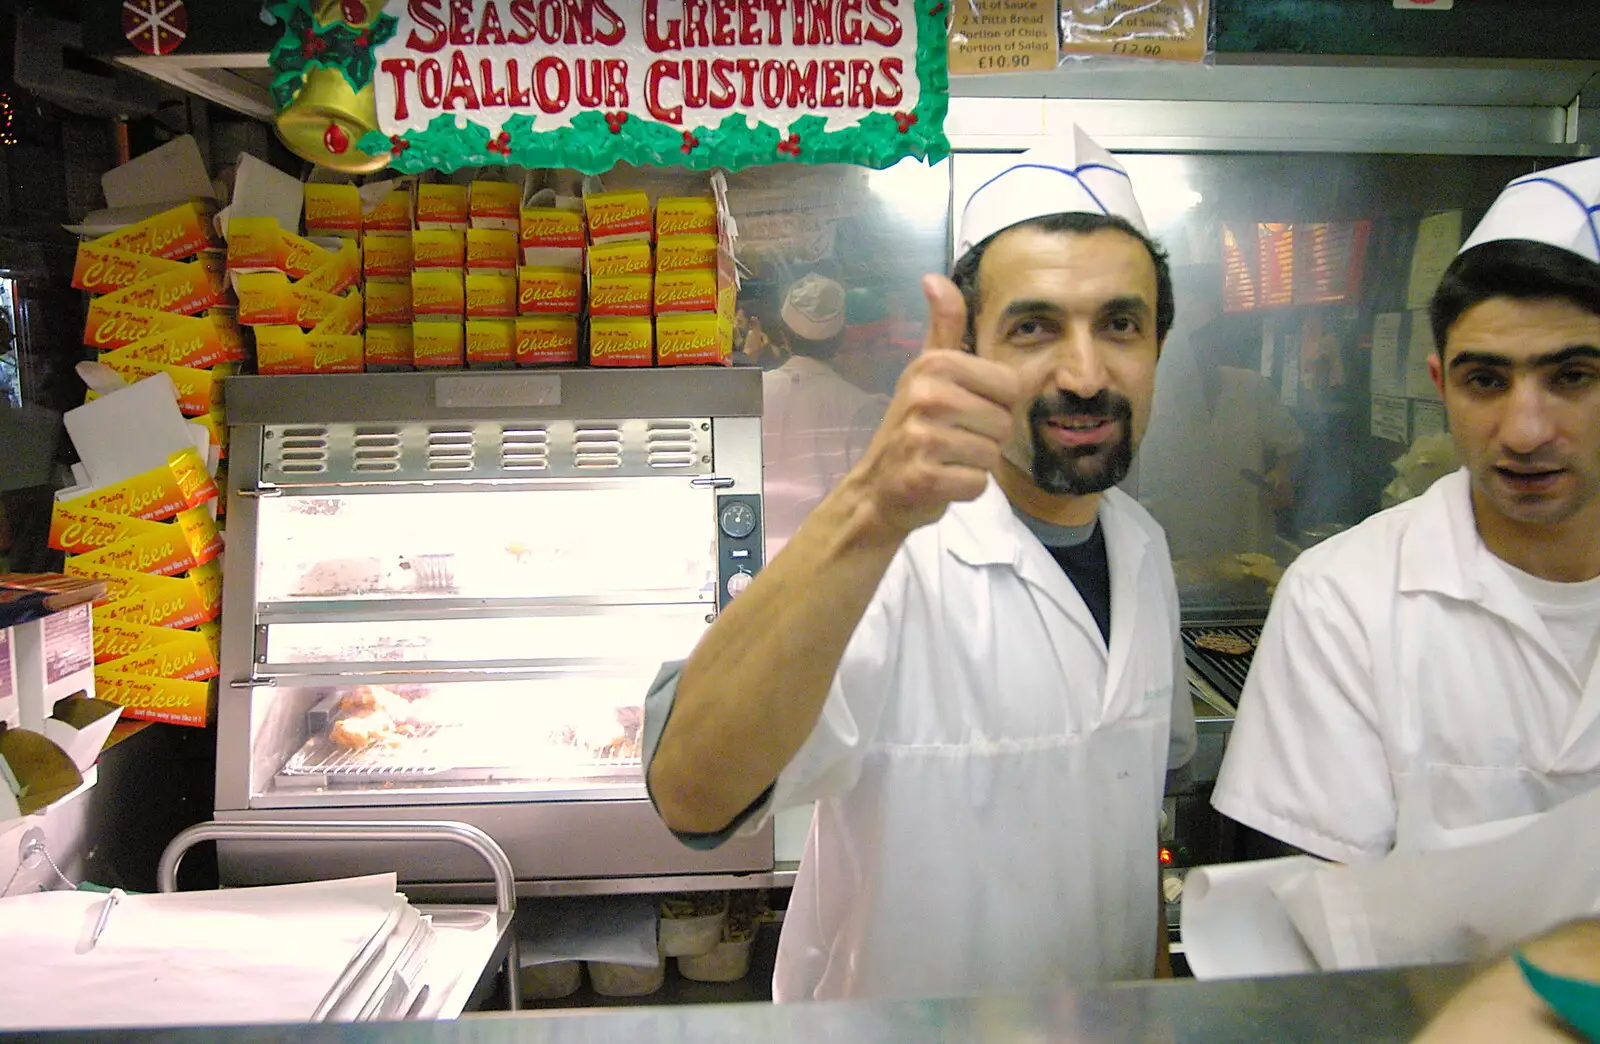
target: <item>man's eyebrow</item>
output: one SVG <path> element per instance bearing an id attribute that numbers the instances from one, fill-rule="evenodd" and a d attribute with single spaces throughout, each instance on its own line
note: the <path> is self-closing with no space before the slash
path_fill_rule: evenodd
<path id="1" fill-rule="evenodd" d="M 1112 298 L 1101 305 L 1098 312 L 1102 315 L 1135 313 L 1136 314 L 1147 314 L 1151 308 L 1150 304 L 1142 295 L 1130 294 Z"/>
<path id="2" fill-rule="evenodd" d="M 1042 299 L 1019 299 L 1009 303 L 1002 312 L 1000 317 L 1002 321 L 1028 316 L 1056 314 L 1062 311 L 1058 305 L 1050 301 Z"/>
<path id="3" fill-rule="evenodd" d="M 1542 368 L 1556 366 L 1578 360 L 1600 361 L 1600 347 L 1589 345 L 1575 345 L 1556 351 L 1535 356 L 1526 361 L 1525 365 L 1532 368 Z M 1509 357 L 1489 352 L 1466 350 L 1456 354 L 1449 362 L 1448 369 L 1453 371 L 1459 367 L 1474 365 L 1509 368 L 1515 365 Z"/>

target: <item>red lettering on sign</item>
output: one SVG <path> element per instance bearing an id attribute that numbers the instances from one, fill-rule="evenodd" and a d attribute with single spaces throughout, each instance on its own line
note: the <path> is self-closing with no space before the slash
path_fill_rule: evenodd
<path id="1" fill-rule="evenodd" d="M 825 108 L 839 108 L 844 106 L 844 79 L 846 67 L 845 61 L 837 59 L 826 59 L 821 62 L 822 70 L 821 105 Z"/>
<path id="2" fill-rule="evenodd" d="M 859 45 L 863 38 L 863 20 L 862 16 L 863 0 L 838 0 L 839 43 L 846 45 Z"/>
<path id="3" fill-rule="evenodd" d="M 504 45 L 506 41 L 497 6 L 491 2 L 486 5 L 476 34 L 479 45 Z"/>
<path id="4" fill-rule="evenodd" d="M 710 38 L 708 30 L 709 0 L 683 0 L 683 48 L 710 47 Z"/>
<path id="5" fill-rule="evenodd" d="M 892 47 L 899 43 L 903 34 L 903 28 L 899 16 L 888 8 L 898 5 L 898 0 L 866 0 L 867 7 L 874 20 L 872 24 L 865 27 L 865 35 L 867 40 L 885 47 Z"/>
<path id="6" fill-rule="evenodd" d="M 756 81 L 761 69 L 761 63 L 755 59 L 740 58 L 735 61 L 736 70 L 742 80 L 742 89 L 740 93 L 741 104 L 746 107 L 754 106 L 755 102 L 756 90 Z"/>
<path id="7" fill-rule="evenodd" d="M 736 89 L 731 77 L 735 70 L 735 62 L 725 59 L 718 59 L 710 62 L 710 71 L 714 81 L 714 86 L 710 93 L 709 103 L 712 108 L 724 109 L 732 107 L 736 96 Z"/>
<path id="8" fill-rule="evenodd" d="M 625 27 L 621 18 L 611 7 L 606 0 L 592 0 L 590 6 L 590 19 L 586 26 L 586 33 L 592 33 L 592 41 L 608 46 L 613 46 L 621 42 L 625 34 Z M 609 24 L 603 31 L 594 27 L 594 16 L 603 16 Z M 586 35 L 584 43 L 591 43 L 590 37 Z"/>
<path id="9" fill-rule="evenodd" d="M 602 61 L 596 58 L 580 59 L 576 62 L 576 99 L 579 106 L 584 109 L 594 109 L 602 107 L 603 97 Z"/>
<path id="10" fill-rule="evenodd" d="M 444 44 L 446 36 L 446 26 L 439 16 L 440 0 L 408 0 L 407 11 L 409 18 L 418 26 L 409 33 L 406 45 L 409 49 L 429 53 L 437 52 Z M 419 35 L 418 28 L 428 32 L 427 36 Z"/>
<path id="11" fill-rule="evenodd" d="M 415 62 L 410 58 L 389 58 L 380 63 L 380 70 L 392 77 L 394 85 L 395 103 L 394 120 L 399 121 L 407 120 L 409 113 L 406 96 L 406 76 L 415 69 Z"/>
<path id="12" fill-rule="evenodd" d="M 534 41 L 537 35 L 537 13 L 533 0 L 511 0 L 509 15 L 519 28 L 508 33 L 508 40 L 512 45 L 522 46 Z"/>
<path id="13" fill-rule="evenodd" d="M 567 107 L 571 96 L 571 82 L 570 73 L 565 62 L 555 56 L 545 56 L 537 61 L 533 68 L 533 92 L 540 109 L 547 113 L 559 113 Z M 550 90 L 549 79 L 553 72 L 555 76 L 555 91 Z"/>
<path id="14" fill-rule="evenodd" d="M 487 58 L 480 59 L 480 70 L 482 81 L 480 96 L 481 104 L 486 107 L 497 106 L 503 106 L 506 102 L 506 90 L 502 88 L 495 88 L 493 82 L 494 78 L 493 61 Z"/>
<path id="15" fill-rule="evenodd" d="M 666 19 L 664 32 L 659 15 L 659 0 L 644 0 L 645 40 L 647 47 L 654 53 L 662 53 L 666 51 L 679 49 L 681 45 L 681 29 L 680 20 L 676 18 Z"/>
<path id="16" fill-rule="evenodd" d="M 885 58 L 879 61 L 879 68 L 884 78 L 889 80 L 890 90 L 878 89 L 875 94 L 877 105 L 883 107 L 897 106 L 903 99 L 904 93 L 898 78 L 904 73 L 904 64 L 900 58 Z"/>
<path id="17" fill-rule="evenodd" d="M 873 64 L 869 61 L 857 59 L 849 62 L 849 77 L 850 83 L 847 101 L 848 106 L 854 108 L 872 108 L 874 103 L 873 80 Z"/>
<path id="18" fill-rule="evenodd" d="M 790 0 L 749 0 L 753 4 L 759 4 L 766 11 L 769 21 L 769 27 L 767 43 L 773 46 L 782 46 L 784 39 L 782 31 L 782 17 Z"/>
<path id="19" fill-rule="evenodd" d="M 475 110 L 480 107 L 478 96 L 473 82 L 472 73 L 463 51 L 456 50 L 452 53 L 448 87 L 443 97 L 442 108 L 447 111 L 453 110 L 458 102 L 465 109 Z"/>
<path id="20" fill-rule="evenodd" d="M 683 105 L 676 105 L 669 108 L 663 106 L 660 95 L 662 80 L 681 80 L 678 62 L 659 60 L 652 63 L 647 71 L 645 88 L 646 92 L 646 106 L 652 117 L 662 123 L 682 124 Z"/>
<path id="21" fill-rule="evenodd" d="M 805 107 L 815 109 L 818 103 L 818 67 L 815 61 L 806 62 L 802 65 L 790 59 L 785 66 L 783 79 L 787 81 L 787 91 L 786 98 L 788 107 L 793 108 Z M 765 95 L 767 76 L 764 70 L 763 77 L 763 90 Z M 778 63 L 767 63 L 774 66 Z"/>
<path id="22" fill-rule="evenodd" d="M 532 102 L 531 89 L 523 87 L 519 75 L 518 58 L 509 58 L 507 63 L 508 105 L 517 108 L 527 108 Z"/>
<path id="23" fill-rule="evenodd" d="M 439 108 L 443 93 L 443 72 L 440 64 L 436 59 L 428 58 L 419 63 L 417 75 L 419 98 L 426 108 Z"/>
<path id="24" fill-rule="evenodd" d="M 785 68 L 780 62 L 762 63 L 760 80 L 761 86 L 761 98 L 767 108 L 774 109 L 781 107 L 786 102 L 785 89 Z"/>
<path id="25" fill-rule="evenodd" d="M 471 24 L 472 0 L 449 0 L 449 40 L 452 45 L 459 47 L 473 45 L 475 40 Z"/>
<path id="26" fill-rule="evenodd" d="M 629 94 L 627 80 L 627 62 L 619 59 L 606 59 L 604 65 L 607 84 L 607 94 L 606 107 L 612 109 L 626 109 L 629 105 Z"/>
<path id="27" fill-rule="evenodd" d="M 735 45 L 736 35 L 734 23 L 737 13 L 736 0 L 712 0 L 712 21 L 711 38 L 714 45 L 720 47 L 730 47 Z"/>
<path id="28" fill-rule="evenodd" d="M 682 63 L 683 89 L 684 106 L 696 109 L 707 107 L 709 92 L 709 64 L 703 60 L 694 60 Z"/>

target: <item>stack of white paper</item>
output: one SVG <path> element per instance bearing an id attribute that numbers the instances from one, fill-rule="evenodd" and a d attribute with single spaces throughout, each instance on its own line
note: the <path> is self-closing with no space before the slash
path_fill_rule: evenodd
<path id="1" fill-rule="evenodd" d="M 331 1021 L 404 1017 L 421 999 L 421 969 L 433 945 L 433 926 L 397 890 L 394 874 L 271 887 L 122 897 L 107 912 L 108 896 L 83 892 L 38 893 L 0 900 L 0 1029 Z"/>

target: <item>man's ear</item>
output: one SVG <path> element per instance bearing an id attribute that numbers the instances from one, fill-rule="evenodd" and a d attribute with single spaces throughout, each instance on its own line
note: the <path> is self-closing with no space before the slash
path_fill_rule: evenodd
<path id="1" fill-rule="evenodd" d="M 1429 376 L 1442 398 L 1444 394 L 1444 379 L 1443 364 L 1439 353 L 1434 353 L 1429 356 L 1427 361 Z"/>

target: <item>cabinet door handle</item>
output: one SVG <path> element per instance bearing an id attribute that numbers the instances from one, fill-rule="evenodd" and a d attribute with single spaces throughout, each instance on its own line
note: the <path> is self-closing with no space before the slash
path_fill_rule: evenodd
<path id="1" fill-rule="evenodd" d="M 718 489 L 729 488 L 735 485 L 735 481 L 732 477 L 718 476 L 698 476 L 690 479 L 690 483 L 693 487 Z"/>
<path id="2" fill-rule="evenodd" d="M 241 497 L 255 499 L 279 497 L 283 495 L 282 489 L 276 486 L 268 485 L 259 485 L 254 488 L 242 488 L 237 491 L 237 495 Z"/>

